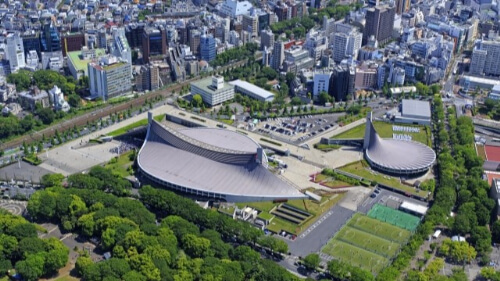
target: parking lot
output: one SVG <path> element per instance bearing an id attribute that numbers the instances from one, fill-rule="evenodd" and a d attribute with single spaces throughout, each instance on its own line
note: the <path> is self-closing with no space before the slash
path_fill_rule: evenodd
<path id="1" fill-rule="evenodd" d="M 378 188 L 378 189 L 371 193 L 369 197 L 359 206 L 357 211 L 362 213 L 367 214 L 370 209 L 377 203 L 390 207 L 397 209 L 402 202 L 405 201 L 419 205 L 428 206 L 425 202 L 402 195 L 382 188 Z"/>
<path id="2" fill-rule="evenodd" d="M 270 136 L 276 139 L 294 143 L 300 143 L 334 128 L 338 127 L 337 121 L 340 116 L 345 115 L 342 113 L 338 113 L 336 114 L 308 115 L 296 117 L 270 118 L 257 124 L 255 130 L 259 133 Z"/>

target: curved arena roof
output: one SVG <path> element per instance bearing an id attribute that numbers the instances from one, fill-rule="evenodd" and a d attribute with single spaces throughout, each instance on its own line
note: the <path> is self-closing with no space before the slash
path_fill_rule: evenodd
<path id="1" fill-rule="evenodd" d="M 146 177 L 169 188 L 201 196 L 225 200 L 229 202 L 262 201 L 281 199 L 292 199 L 305 198 L 306 196 L 293 187 L 278 178 L 265 167 L 267 160 L 264 154 L 263 161 L 264 165 L 256 162 L 259 146 L 256 142 L 244 135 L 224 129 L 200 128 L 195 128 L 176 130 L 163 126 L 152 120 L 149 126 L 147 136 L 138 156 L 138 164 L 140 169 Z"/>
<path id="2" fill-rule="evenodd" d="M 387 172 L 399 174 L 415 174 L 424 172 L 429 169 L 436 159 L 436 154 L 431 148 L 423 144 L 414 141 L 410 141 L 394 139 L 383 139 L 379 137 L 371 121 L 370 115 L 367 119 L 367 121 L 364 144 L 365 156 L 369 163 L 377 168 Z"/>

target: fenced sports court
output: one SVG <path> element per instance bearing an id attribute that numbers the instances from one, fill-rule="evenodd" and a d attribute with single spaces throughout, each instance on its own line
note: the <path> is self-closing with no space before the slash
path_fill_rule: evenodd
<path id="1" fill-rule="evenodd" d="M 401 211 L 390 208 L 377 203 L 372 208 L 368 213 L 369 217 L 382 221 L 407 230 L 414 232 L 420 222 L 420 218 L 403 212 Z"/>
<path id="2" fill-rule="evenodd" d="M 407 242 L 411 236 L 411 232 L 388 223 L 382 222 L 376 219 L 357 213 L 352 218 L 348 223 L 349 226 L 372 234 L 379 237 L 398 243 L 403 244 Z"/>
<path id="3" fill-rule="evenodd" d="M 352 265 L 358 266 L 375 274 L 387 266 L 390 262 L 399 252 L 402 246 L 407 242 L 411 235 L 410 231 L 358 213 L 353 216 L 341 230 L 323 247 L 322 252 L 336 259 L 343 261 Z"/>

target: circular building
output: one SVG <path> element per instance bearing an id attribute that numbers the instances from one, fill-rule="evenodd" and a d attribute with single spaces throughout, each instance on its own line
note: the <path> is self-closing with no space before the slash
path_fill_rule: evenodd
<path id="1" fill-rule="evenodd" d="M 372 167 L 381 171 L 393 174 L 410 176 L 425 173 L 432 166 L 436 159 L 436 153 L 429 147 L 416 141 L 393 139 L 383 139 L 378 136 L 371 121 L 371 115 L 367 119 L 364 143 L 364 152 L 365 158 Z"/>
<path id="2" fill-rule="evenodd" d="M 150 118 L 146 139 L 138 155 L 137 161 L 140 172 L 150 180 L 164 187 L 178 191 L 210 199 L 231 202 L 244 202 L 265 201 L 307 198 L 294 187 L 279 179 L 267 169 L 267 158 L 262 148 L 249 137 L 229 130 L 209 128 L 192 128 L 177 130 L 164 126 Z"/>

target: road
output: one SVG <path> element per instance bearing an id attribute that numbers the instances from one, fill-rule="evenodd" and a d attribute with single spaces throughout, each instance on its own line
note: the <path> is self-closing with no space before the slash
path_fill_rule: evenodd
<path id="1" fill-rule="evenodd" d="M 158 96 L 169 97 L 172 93 L 172 91 L 177 91 L 192 82 L 200 79 L 202 77 L 196 77 L 177 84 L 172 85 L 164 89 L 146 94 L 126 102 L 114 105 L 110 105 L 100 109 L 95 110 L 95 111 L 83 114 L 66 121 L 52 125 L 42 130 L 26 135 L 20 137 L 4 143 L 1 148 L 6 150 L 20 146 L 25 141 L 28 143 L 41 140 L 43 135 L 46 137 L 50 137 L 54 135 L 56 129 L 60 132 L 73 128 L 74 126 L 79 127 L 83 126 L 90 122 L 109 116 L 110 114 L 126 110 L 132 107 L 137 107 L 143 105 L 147 99 L 149 100 Z M 218 73 L 236 67 L 240 67 L 246 63 L 246 58 L 245 60 L 239 61 L 220 68 L 215 71 Z"/>

